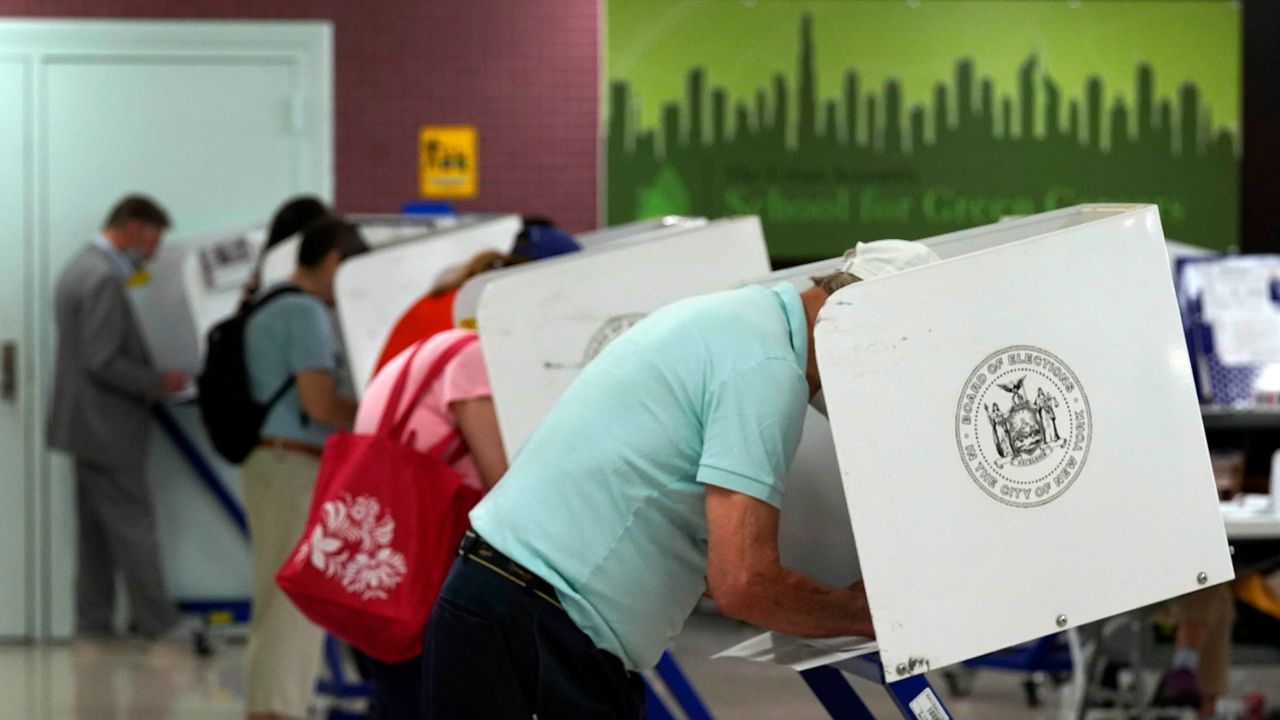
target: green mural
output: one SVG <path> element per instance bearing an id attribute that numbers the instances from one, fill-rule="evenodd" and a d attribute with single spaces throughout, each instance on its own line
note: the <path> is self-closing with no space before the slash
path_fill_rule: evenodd
<path id="1" fill-rule="evenodd" d="M 917 238 L 1081 202 L 1134 201 L 1159 203 L 1166 236 L 1219 250 L 1237 243 L 1239 200 L 1240 17 L 1236 4 L 1218 1 L 1069 3 L 1062 0 L 899 2 L 888 0 L 817 2 L 790 0 L 609 0 L 607 8 L 607 89 L 605 99 L 606 205 L 609 224 L 664 214 L 760 214 L 774 258 L 800 260 L 833 256 L 858 240 L 892 237 Z"/>

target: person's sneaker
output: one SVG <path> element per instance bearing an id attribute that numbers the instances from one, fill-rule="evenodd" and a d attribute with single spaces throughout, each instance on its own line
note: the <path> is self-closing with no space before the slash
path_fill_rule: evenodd
<path id="1" fill-rule="evenodd" d="M 200 618 L 188 615 L 183 617 L 169 629 L 155 639 L 160 642 L 190 643 L 198 656 L 207 657 L 213 653 L 206 626 Z"/>
<path id="2" fill-rule="evenodd" d="M 1200 708 L 1203 696 L 1199 687 L 1195 672 L 1186 668 L 1177 668 L 1166 673 L 1159 683 L 1157 691 L 1153 700 L 1153 705 L 1159 707 L 1185 707 Z"/>

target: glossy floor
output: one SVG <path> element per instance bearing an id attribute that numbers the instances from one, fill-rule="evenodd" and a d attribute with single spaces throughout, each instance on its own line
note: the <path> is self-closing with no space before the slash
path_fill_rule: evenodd
<path id="1" fill-rule="evenodd" d="M 34 648 L 19 646 L 0 647 L 0 718 L 42 720 L 227 720 L 243 718 L 244 645 L 223 645 L 212 659 L 198 660 L 184 647 L 130 643 L 81 643 Z M 707 656 L 753 634 L 751 629 L 722 619 L 696 616 L 675 643 L 676 654 L 717 717 L 735 720 L 816 720 L 827 717 L 797 675 L 787 669 L 739 661 L 711 660 Z M 1033 711 L 1024 704 L 1020 676 L 989 672 L 978 677 L 973 695 L 963 700 L 949 697 L 941 681 L 934 684 L 959 720 L 999 720 L 1021 718 L 1059 718 L 1056 694 L 1048 692 L 1045 706 Z M 1233 681 L 1238 687 L 1266 691 L 1272 703 L 1280 703 L 1280 666 L 1254 667 L 1233 671 Z M 877 717 L 897 718 L 881 689 L 859 682 L 857 686 Z"/>

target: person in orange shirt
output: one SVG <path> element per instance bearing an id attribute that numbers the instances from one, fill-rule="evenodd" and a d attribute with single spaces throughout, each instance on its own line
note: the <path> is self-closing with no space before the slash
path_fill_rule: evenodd
<path id="1" fill-rule="evenodd" d="M 453 306 L 458 290 L 470 278 L 485 272 L 576 251 L 581 249 L 572 236 L 557 228 L 550 220 L 539 217 L 527 217 L 510 254 L 489 250 L 479 253 L 458 270 L 439 283 L 404 313 L 393 329 L 375 366 L 375 373 L 404 350 L 419 341 L 453 327 Z"/>

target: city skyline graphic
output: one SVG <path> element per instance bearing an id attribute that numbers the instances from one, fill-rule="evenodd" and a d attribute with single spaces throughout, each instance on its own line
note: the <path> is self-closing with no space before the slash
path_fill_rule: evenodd
<path id="1" fill-rule="evenodd" d="M 1065 87 L 1034 51 L 1017 63 L 1014 83 L 999 83 L 993 76 L 1014 68 L 985 68 L 966 55 L 955 58 L 950 76 L 935 79 L 924 101 L 908 102 L 903 82 L 892 75 L 872 85 L 853 64 L 843 67 L 838 92 L 820 94 L 814 14 L 796 11 L 794 71 L 760 78 L 753 93 L 735 92 L 709 80 L 715 69 L 696 63 L 685 69 L 682 98 L 664 98 L 655 124 L 646 124 L 630 80 L 610 78 L 605 102 L 606 204 L 610 224 L 663 214 L 761 215 L 774 258 L 795 261 L 833 256 L 857 241 L 888 237 L 918 238 L 1081 202 L 1158 202 L 1167 237 L 1221 250 L 1237 242 L 1239 149 L 1237 123 L 1220 123 L 1197 82 L 1183 82 L 1161 91 L 1159 69 L 1143 59 L 1133 63 L 1124 95 L 1099 72 L 1087 75 L 1080 88 Z"/>

